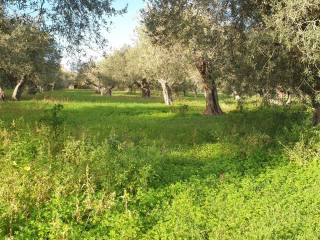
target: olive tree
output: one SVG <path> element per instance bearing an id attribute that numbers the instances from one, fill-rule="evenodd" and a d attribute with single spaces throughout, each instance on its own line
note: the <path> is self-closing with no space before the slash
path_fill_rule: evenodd
<path id="1" fill-rule="evenodd" d="M 187 80 L 188 76 L 188 71 L 190 67 L 188 60 L 188 56 L 179 45 L 172 46 L 171 50 L 152 44 L 150 40 L 147 36 L 141 36 L 139 44 L 137 54 L 137 60 L 136 60 L 139 64 L 139 68 L 144 74 L 146 79 L 150 79 L 157 83 L 161 85 L 164 101 L 166 105 L 172 105 L 173 102 L 172 89 L 174 85 L 180 85 Z"/>
<path id="2" fill-rule="evenodd" d="M 81 0 L 77 1 L 57 0 L 34 0 L 30 1 L 20 0 L 3 0 L 0 4 L 2 11 L 7 15 L 25 21 L 31 21 L 37 24 L 40 30 L 57 36 L 66 47 L 73 49 L 85 42 L 89 42 L 92 43 L 93 41 L 99 45 L 104 45 L 105 42 L 102 33 L 104 29 L 108 28 L 111 22 L 109 19 L 113 16 L 124 13 L 126 8 L 118 10 L 113 7 L 113 0 Z"/>
<path id="3" fill-rule="evenodd" d="M 191 1 L 187 0 L 177 1 L 170 0 L 166 1 L 154 0 L 150 0 L 147 7 L 143 13 L 143 21 L 146 26 L 147 32 L 154 43 L 168 48 L 177 43 L 185 48 L 192 56 L 193 64 L 198 70 L 201 76 L 201 84 L 205 93 L 206 99 L 206 108 L 203 114 L 212 115 L 219 115 L 223 113 L 220 107 L 218 99 L 217 80 L 221 74 L 225 64 L 224 52 L 225 48 L 225 41 L 224 30 L 227 20 L 223 14 L 224 4 L 220 1 Z"/>
<path id="4" fill-rule="evenodd" d="M 2 18 L 0 32 L 0 51 L 1 55 L 0 62 L 0 71 L 10 76 L 11 81 L 15 82 L 15 86 L 12 97 L 15 100 L 19 100 L 21 96 L 24 86 L 29 82 L 41 82 L 50 78 L 53 79 L 57 76 L 60 65 L 60 54 L 56 44 L 52 36 L 45 32 L 39 30 L 32 22 L 28 23 L 22 23 L 14 19 Z"/>
<path id="5" fill-rule="evenodd" d="M 266 15 L 265 18 L 265 23 L 267 27 L 274 29 L 274 36 L 278 41 L 281 44 L 286 47 L 287 51 L 290 52 L 291 56 L 294 60 L 294 68 L 298 68 L 301 77 L 300 81 L 295 82 L 294 87 L 297 88 L 310 97 L 312 105 L 314 109 L 313 124 L 316 125 L 320 123 L 320 72 L 319 68 L 320 62 L 320 5 L 318 0 L 298 0 L 276 1 L 272 0 L 270 5 L 272 8 L 272 14 Z"/>

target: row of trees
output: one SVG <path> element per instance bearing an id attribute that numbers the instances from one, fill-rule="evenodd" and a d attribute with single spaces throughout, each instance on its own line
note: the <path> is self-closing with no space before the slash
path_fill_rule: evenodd
<path id="1" fill-rule="evenodd" d="M 89 63 L 82 65 L 78 72 L 77 80 L 96 89 L 100 94 L 111 94 L 116 85 L 131 88 L 140 87 L 143 97 L 149 97 L 151 93 L 151 86 L 161 86 L 166 104 L 172 104 L 172 91 L 190 89 L 199 86 L 203 89 L 206 99 L 206 107 L 204 113 L 208 115 L 224 114 L 219 104 L 217 86 L 234 91 L 238 95 L 259 93 L 267 102 L 276 95 L 289 96 L 294 95 L 308 98 L 314 109 L 313 121 L 315 125 L 320 123 L 320 73 L 319 69 L 320 55 L 320 5 L 318 0 L 176 0 L 147 0 L 147 6 L 142 13 L 143 25 L 139 40 L 135 46 L 122 48 L 97 63 Z M 25 85 L 35 86 L 54 85 L 56 79 L 66 79 L 71 76 L 59 70 L 60 53 L 56 39 L 66 43 L 65 47 L 79 46 L 90 36 L 94 36 L 97 44 L 104 44 L 101 35 L 101 27 L 109 24 L 108 17 L 125 12 L 125 9 L 119 10 L 112 9 L 112 1 L 96 0 L 82 0 L 72 3 L 68 1 L 40 0 L 36 1 L 7 0 L 0 2 L 0 99 L 4 98 L 1 86 L 14 85 L 13 99 L 19 99 Z"/>
<path id="2" fill-rule="evenodd" d="M 143 25 L 140 30 L 139 39 L 134 47 L 126 47 L 111 54 L 98 63 L 86 65 L 80 69 L 79 79 L 86 75 L 86 81 L 100 92 L 110 94 L 115 86 L 140 87 L 143 97 L 150 97 L 150 86 L 162 87 L 165 104 L 172 105 L 172 91 L 176 89 L 191 89 L 199 86 L 205 94 L 206 102 L 205 115 L 219 115 L 224 113 L 219 104 L 217 87 L 234 92 L 238 99 L 242 95 L 260 94 L 267 103 L 271 102 L 274 98 L 280 98 L 285 102 L 289 103 L 292 95 L 308 99 L 314 109 L 313 124 L 320 124 L 320 73 L 319 69 L 320 55 L 320 5 L 317 0 L 272 0 L 268 1 L 254 0 L 178 0 L 149 0 L 146 7 L 142 13 Z"/>
<path id="3" fill-rule="evenodd" d="M 169 49 L 178 45 L 191 56 L 193 65 L 197 68 L 201 76 L 202 85 L 206 94 L 206 106 L 205 113 L 211 115 L 223 114 L 218 101 L 217 85 L 231 85 L 239 93 L 259 93 L 267 99 L 280 92 L 292 93 L 308 97 L 314 109 L 314 124 L 320 124 L 320 101 L 319 97 L 320 85 L 320 5 L 318 0 L 271 0 L 267 1 L 255 0 L 178 0 L 149 0 L 147 7 L 143 13 L 143 21 L 149 37 L 154 45 Z"/>
<path id="4" fill-rule="evenodd" d="M 113 89 L 117 86 L 121 88 L 126 88 L 130 91 L 135 88 L 140 89 L 142 97 L 146 98 L 150 97 L 152 88 L 161 88 L 163 93 L 164 101 L 167 106 L 173 104 L 173 92 L 184 91 L 198 88 L 195 80 L 200 78 L 195 68 L 190 64 L 189 55 L 178 45 L 168 49 L 158 46 L 153 45 L 148 37 L 141 31 L 138 42 L 133 46 L 127 46 L 120 49 L 107 56 L 102 60 L 96 63 L 93 62 L 82 64 L 78 71 L 77 81 L 85 85 L 90 86 L 103 95 L 111 95 Z"/>

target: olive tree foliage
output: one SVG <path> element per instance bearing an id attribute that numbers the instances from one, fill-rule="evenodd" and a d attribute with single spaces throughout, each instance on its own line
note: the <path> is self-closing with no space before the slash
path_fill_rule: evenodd
<path id="1" fill-rule="evenodd" d="M 56 0 L 32 0 L 28 1 L 24 0 L 2 0 L 0 4 L 1 4 L 5 13 L 13 17 L 34 22 L 41 30 L 57 36 L 62 39 L 61 43 L 73 49 L 83 43 L 95 41 L 99 45 L 104 44 L 104 39 L 101 34 L 103 29 L 107 28 L 110 24 L 110 17 L 124 13 L 126 8 L 118 10 L 112 6 L 112 0 L 80 0 L 76 1 Z"/>
<path id="2" fill-rule="evenodd" d="M 132 88 L 137 87 L 141 90 L 141 94 L 143 98 L 147 98 L 151 97 L 151 90 L 153 83 L 152 79 L 149 77 L 151 76 L 149 70 L 148 72 L 148 68 L 145 67 L 146 59 L 141 55 L 145 52 L 144 46 L 145 45 L 140 42 L 141 40 L 133 46 L 127 49 L 125 56 L 126 60 L 126 64 L 124 68 L 123 69 L 126 73 L 126 79 L 128 87 L 132 89 Z"/>
<path id="3" fill-rule="evenodd" d="M 117 50 L 111 54 L 108 55 L 102 60 L 97 64 L 97 68 L 100 75 L 100 78 L 104 86 L 107 90 L 108 95 L 111 95 L 112 91 L 116 86 L 120 86 L 127 82 L 127 78 L 129 77 L 126 71 L 126 59 L 125 55 L 128 47 L 124 47 L 124 48 Z"/>
<path id="4" fill-rule="evenodd" d="M 0 29 L 1 33 L 0 48 L 1 54 L 0 67 L 1 71 L 5 71 L 9 75 L 15 73 L 10 78 L 17 83 L 13 95 L 13 99 L 19 100 L 25 85 L 38 85 L 34 82 L 46 79 L 50 86 L 55 86 L 54 79 L 58 77 L 56 68 L 58 56 L 57 45 L 54 40 L 59 40 L 59 47 L 63 46 L 70 54 L 76 50 L 80 50 L 82 45 L 89 42 L 101 46 L 105 46 L 105 40 L 100 33 L 110 25 L 109 17 L 124 13 L 126 9 L 117 10 L 112 7 L 112 0 L 67 1 L 53 0 L 33 0 L 29 1 L 21 0 L 2 0 L 0 3 Z M 39 77 L 40 73 L 46 73 Z"/>
<path id="5" fill-rule="evenodd" d="M 221 113 L 217 103 L 216 85 L 225 86 L 240 93 L 253 94 L 258 91 L 264 98 L 270 99 L 275 96 L 292 93 L 308 95 L 315 110 L 314 115 L 314 124 L 320 123 L 319 84 L 319 51 L 320 5 L 318 0 L 272 0 L 268 1 L 256 0 L 183 0 L 179 1 L 167 0 L 149 0 L 148 5 L 143 13 L 143 20 L 146 26 L 148 34 L 154 43 L 168 47 L 177 42 L 182 45 L 193 54 L 194 62 L 202 76 L 204 88 L 212 91 L 205 91 L 207 98 L 207 107 L 205 113 L 210 114 L 217 114 Z"/>
<path id="6" fill-rule="evenodd" d="M 319 41 L 320 27 L 320 5 L 318 0 L 278 0 L 262 1 L 252 0 L 244 2 L 234 0 L 239 6 L 236 11 L 244 13 L 240 19 L 246 21 L 243 42 L 237 41 L 234 49 L 241 52 L 238 56 L 244 60 L 238 65 L 241 70 L 245 69 L 248 71 L 239 71 L 245 74 L 244 78 L 237 79 L 253 91 L 257 91 L 263 96 L 266 101 L 282 95 L 286 93 L 288 103 L 292 93 L 299 95 L 307 95 L 311 99 L 312 105 L 315 109 L 314 124 L 320 121 L 319 101 L 317 99 L 320 90 L 319 69 L 320 39 Z M 234 70 L 236 65 L 232 64 Z"/>
<path id="7" fill-rule="evenodd" d="M 74 89 L 76 88 L 78 84 L 76 80 L 76 73 L 69 70 L 67 70 L 62 68 L 60 69 L 59 78 L 60 80 L 58 84 L 59 84 L 58 88 L 65 88 Z"/>
<path id="8" fill-rule="evenodd" d="M 32 22 L 22 22 L 16 19 L 8 18 L 2 15 L 0 22 L 0 52 L 1 56 L 0 61 L 0 71 L 10 79 L 15 84 L 15 88 L 12 97 L 15 100 L 19 100 L 21 96 L 23 89 L 26 84 L 40 85 L 49 82 L 54 82 L 58 75 L 60 66 L 60 52 L 58 51 L 56 43 L 51 35 L 38 29 Z"/>
<path id="9" fill-rule="evenodd" d="M 188 77 L 188 72 L 190 68 L 189 60 L 188 55 L 179 45 L 172 46 L 170 50 L 159 46 L 154 45 L 147 36 L 141 35 L 140 40 L 135 50 L 136 56 L 135 62 L 137 71 L 139 71 L 139 75 L 143 76 L 144 79 L 148 79 L 154 83 L 154 85 L 161 85 L 164 101 L 166 105 L 172 105 L 173 101 L 172 91 L 174 86 L 181 85 L 187 81 Z"/>
<path id="10" fill-rule="evenodd" d="M 112 91 L 115 86 L 115 82 L 113 78 L 109 75 L 106 75 L 106 72 L 102 73 L 99 64 L 94 62 L 95 61 L 89 61 L 91 62 L 83 63 L 79 66 L 77 75 L 76 79 L 77 85 L 79 85 L 85 87 L 89 87 L 93 89 L 98 93 L 103 96 L 104 95 L 112 95 Z"/>
<path id="11" fill-rule="evenodd" d="M 300 79 L 294 83 L 294 87 L 310 97 L 314 111 L 313 124 L 316 125 L 320 123 L 320 4 L 318 0 L 283 0 L 281 1 L 272 1 L 272 14 L 266 15 L 264 16 L 264 20 L 267 27 L 274 29 L 273 35 L 278 42 L 285 47 L 290 54 L 294 65 L 292 66 L 296 69 L 299 69 L 299 73 Z"/>

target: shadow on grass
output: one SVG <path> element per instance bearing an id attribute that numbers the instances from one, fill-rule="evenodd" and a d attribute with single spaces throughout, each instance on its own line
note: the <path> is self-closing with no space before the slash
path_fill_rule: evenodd
<path id="1" fill-rule="evenodd" d="M 186 181 L 192 178 L 203 179 L 212 176 L 220 178 L 227 174 L 232 175 L 253 175 L 258 174 L 268 167 L 274 167 L 284 162 L 281 158 L 282 147 L 278 141 L 290 144 L 297 140 L 296 134 L 293 130 L 298 125 L 302 125 L 307 116 L 305 112 L 297 108 L 288 109 L 279 107 L 267 108 L 262 108 L 240 112 L 233 111 L 218 117 L 202 116 L 196 107 L 191 108 L 189 112 L 184 115 L 171 112 L 171 108 L 158 104 L 141 104 L 140 99 L 138 104 L 132 103 L 131 98 L 138 98 L 130 96 L 126 97 L 120 96 L 112 98 L 115 104 L 84 104 L 75 108 L 67 105 L 63 111 L 66 119 L 66 129 L 74 136 L 82 136 L 84 132 L 88 138 L 94 138 L 98 141 L 103 141 L 109 136 L 111 131 L 115 133 L 120 142 L 131 142 L 137 147 L 141 148 L 156 147 L 161 154 L 160 164 L 156 160 L 153 167 L 157 176 L 153 182 L 153 187 L 162 187 L 180 181 Z M 31 124 L 38 121 L 47 105 L 37 108 L 33 107 L 33 102 L 25 103 L 15 103 L 13 112 L 9 117 L 20 113 L 26 117 Z M 84 102 L 89 101 L 89 103 L 100 96 L 89 96 L 87 100 L 83 100 L 84 96 L 79 96 Z M 130 104 L 126 104 L 123 98 L 127 98 Z M 73 101 L 82 103 L 75 98 Z M 84 94 L 92 94 L 85 91 Z M 7 110 L 11 108 L 9 103 Z"/>
<path id="2" fill-rule="evenodd" d="M 282 156 L 283 148 L 279 142 L 290 145 L 299 139 L 298 133 L 294 131 L 296 126 L 303 125 L 307 117 L 306 113 L 298 109 L 270 108 L 261 108 L 253 111 L 237 112 L 231 112 L 222 116 L 214 117 L 203 116 L 195 112 L 191 112 L 184 116 L 172 113 L 168 109 L 160 107 L 147 108 L 137 107 L 130 111 L 123 111 L 107 106 L 98 106 L 88 108 L 84 107 L 76 111 L 66 110 L 66 114 L 82 120 L 87 116 L 86 124 L 92 122 L 97 113 L 105 112 L 106 116 L 96 120 L 96 125 L 91 127 L 90 132 L 95 134 L 99 141 L 106 139 L 111 131 L 115 132 L 120 142 L 131 142 L 137 147 L 144 149 L 155 146 L 161 154 L 161 159 L 156 159 L 152 167 L 155 171 L 156 176 L 151 185 L 155 187 L 162 187 L 182 181 L 187 181 L 195 178 L 199 180 L 210 177 L 221 178 L 226 175 L 230 175 L 239 177 L 247 175 L 257 175 L 269 168 L 273 168 L 286 163 Z M 80 121 L 74 124 L 81 124 Z"/>

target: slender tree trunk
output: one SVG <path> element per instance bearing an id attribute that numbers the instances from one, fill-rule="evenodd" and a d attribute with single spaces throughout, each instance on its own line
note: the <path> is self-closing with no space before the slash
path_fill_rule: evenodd
<path id="1" fill-rule="evenodd" d="M 290 91 L 288 91 L 287 94 L 287 100 L 285 104 L 288 105 L 290 105 L 292 101 L 292 95 Z"/>
<path id="2" fill-rule="evenodd" d="M 206 85 L 205 84 L 204 88 L 206 99 L 206 108 L 204 112 L 204 115 L 219 115 L 223 114 L 223 112 L 219 104 L 218 95 L 217 89 L 215 84 L 210 85 L 212 86 Z"/>
<path id="3" fill-rule="evenodd" d="M 183 96 L 186 97 L 187 96 L 187 92 L 184 88 L 183 92 Z"/>
<path id="4" fill-rule="evenodd" d="M 244 103 L 242 98 L 238 92 L 237 91 L 233 91 L 233 95 L 237 103 L 237 110 L 242 111 L 243 109 L 243 103 Z"/>
<path id="5" fill-rule="evenodd" d="M 197 88 L 195 88 L 193 89 L 194 95 L 194 97 L 197 98 L 198 97 L 198 93 Z"/>
<path id="6" fill-rule="evenodd" d="M 100 95 L 103 96 L 107 94 L 107 91 L 105 87 L 100 87 L 98 91 L 99 91 Z"/>
<path id="7" fill-rule="evenodd" d="M 1 87 L 0 88 L 0 102 L 5 100 L 5 93 Z"/>
<path id="8" fill-rule="evenodd" d="M 172 94 L 172 90 L 171 89 L 165 80 L 158 81 L 160 82 L 162 88 L 163 96 L 165 104 L 169 106 L 173 104 Z"/>
<path id="9" fill-rule="evenodd" d="M 21 98 L 26 81 L 25 77 L 22 77 L 24 78 L 20 78 L 22 79 L 18 81 L 17 85 L 16 85 L 12 95 L 12 99 L 16 101 L 19 101 Z"/>

